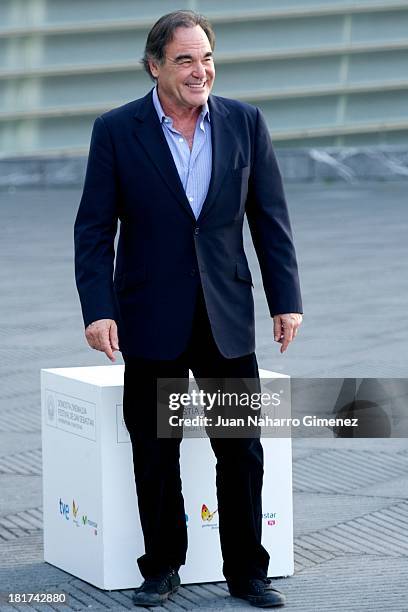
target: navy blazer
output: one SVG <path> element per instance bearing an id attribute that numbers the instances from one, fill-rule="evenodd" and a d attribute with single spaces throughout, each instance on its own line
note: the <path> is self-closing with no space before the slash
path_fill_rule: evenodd
<path id="1" fill-rule="evenodd" d="M 212 173 L 208 194 L 197 221 L 186 196 L 156 112 L 150 91 L 146 96 L 103 114 L 94 122 L 84 188 L 75 224 L 75 270 L 85 326 L 98 319 L 109 318 L 117 320 L 120 349 L 125 356 L 138 356 L 153 359 L 173 359 L 185 349 L 189 340 L 198 288 L 201 282 L 215 342 L 224 357 L 232 358 L 251 353 L 255 348 L 254 311 L 251 275 L 243 246 L 243 220 L 246 213 L 260 266 L 264 288 L 271 315 L 302 311 L 296 258 L 281 177 L 266 124 L 259 109 L 247 104 L 213 95 L 209 97 L 213 154 Z M 120 230 L 114 271 L 115 239 L 119 219 Z"/>

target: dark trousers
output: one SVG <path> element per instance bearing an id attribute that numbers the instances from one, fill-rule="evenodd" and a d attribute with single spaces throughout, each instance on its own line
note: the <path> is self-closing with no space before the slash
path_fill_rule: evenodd
<path id="1" fill-rule="evenodd" d="M 198 295 L 192 332 L 187 349 L 177 359 L 162 361 L 125 357 L 124 397 L 123 408 L 124 418 L 132 443 L 134 470 L 139 509 L 145 544 L 145 554 L 137 560 L 143 577 L 153 576 L 171 567 L 177 569 L 185 562 L 187 547 L 187 530 L 181 484 L 179 460 L 181 438 L 157 438 L 157 378 L 185 379 L 184 393 L 188 388 L 188 377 L 190 368 L 200 387 L 199 378 L 212 379 L 215 386 L 222 389 L 223 379 L 244 377 L 260 381 L 255 353 L 230 360 L 222 356 L 214 342 L 201 289 Z M 266 576 L 270 556 L 261 544 L 262 515 L 261 496 L 263 476 L 263 451 L 259 436 L 248 438 L 209 438 L 216 457 L 216 481 L 220 540 L 223 558 L 223 573 L 229 583 L 241 582 L 246 579 Z M 202 550 L 204 563 L 206 552 Z"/>

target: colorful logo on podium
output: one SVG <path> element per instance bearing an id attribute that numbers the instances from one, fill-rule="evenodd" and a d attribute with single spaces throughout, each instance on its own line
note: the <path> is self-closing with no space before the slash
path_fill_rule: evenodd
<path id="1" fill-rule="evenodd" d="M 218 528 L 218 522 L 213 522 L 213 519 L 217 512 L 218 512 L 218 508 L 217 507 L 214 511 L 210 511 L 206 504 L 202 504 L 201 511 L 201 518 L 203 522 L 202 527 L 210 527 L 214 529 Z"/>
<path id="2" fill-rule="evenodd" d="M 70 509 L 72 513 L 72 523 L 78 527 L 84 527 L 88 526 L 92 529 L 95 536 L 97 535 L 98 531 L 98 525 L 96 522 L 89 519 L 87 514 L 83 513 L 79 516 L 79 505 L 73 498 L 71 510 L 69 504 L 65 503 L 60 497 L 59 502 L 59 509 L 60 513 L 66 520 L 70 520 Z"/>
<path id="3" fill-rule="evenodd" d="M 218 508 L 211 512 L 205 504 L 202 505 L 201 513 L 201 517 L 203 521 L 211 521 L 216 513 L 217 513 Z"/>
<path id="4" fill-rule="evenodd" d="M 78 517 L 78 513 L 79 507 L 75 502 L 74 498 L 72 502 L 72 507 L 73 523 L 77 526 L 79 527 L 80 526 L 80 522 L 77 517 Z"/>
<path id="5" fill-rule="evenodd" d="M 77 518 L 78 512 L 78 507 L 75 502 L 75 500 L 73 500 L 72 505 L 72 511 L 74 518 Z"/>

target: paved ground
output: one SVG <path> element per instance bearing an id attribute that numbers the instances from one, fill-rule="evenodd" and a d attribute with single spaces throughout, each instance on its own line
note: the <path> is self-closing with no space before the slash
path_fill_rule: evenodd
<path id="1" fill-rule="evenodd" d="M 27 192 L 0 193 L 1 310 L 0 337 L 1 370 L 0 439 L 0 592 L 54 590 L 71 594 L 69 609 L 132 609 L 129 591 L 104 593 L 42 561 L 41 498 L 41 443 L 39 427 L 39 368 L 106 363 L 104 357 L 85 347 L 72 269 L 72 225 L 79 196 L 77 191 Z M 406 205 L 406 183 L 381 183 L 346 186 L 338 183 L 323 185 L 292 185 L 287 188 L 301 270 L 306 315 L 302 332 L 283 358 L 271 339 L 271 328 L 253 254 L 250 254 L 256 285 L 258 357 L 260 366 L 303 377 L 407 377 L 408 329 L 405 323 L 408 286 L 406 243 L 408 232 L 408 211 Z M 408 611 L 408 444 L 406 439 L 294 439 L 294 479 L 296 575 L 274 581 L 288 595 L 287 611 Z M 229 598 L 223 584 L 184 587 L 165 610 L 252 609 L 243 602 Z M 53 609 L 40 605 L 30 607 L 37 610 Z M 3 601 L 0 610 L 16 609 L 7 606 Z"/>

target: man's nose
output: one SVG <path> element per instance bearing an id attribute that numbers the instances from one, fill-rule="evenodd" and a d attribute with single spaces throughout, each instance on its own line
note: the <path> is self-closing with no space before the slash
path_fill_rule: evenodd
<path id="1" fill-rule="evenodd" d="M 205 68 L 201 62 L 199 63 L 197 63 L 194 67 L 193 76 L 195 76 L 197 78 L 204 78 L 206 74 Z"/>

